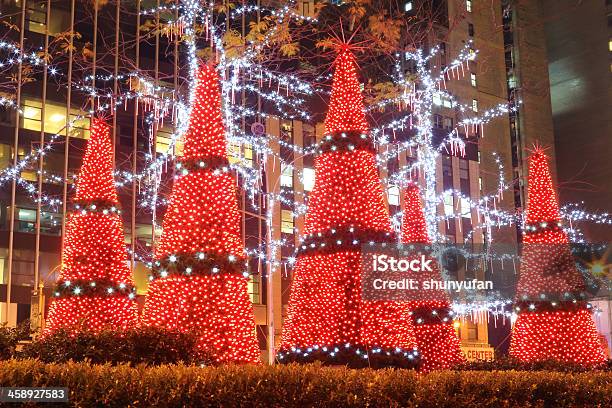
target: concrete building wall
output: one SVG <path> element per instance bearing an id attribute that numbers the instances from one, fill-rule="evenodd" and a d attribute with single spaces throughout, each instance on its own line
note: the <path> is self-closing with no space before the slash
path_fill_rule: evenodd
<path id="1" fill-rule="evenodd" d="M 579 202 L 583 199 L 588 209 L 612 212 L 612 118 L 610 114 L 612 103 L 612 27 L 611 19 L 612 9 L 610 2 L 591 0 L 579 2 L 568 0 L 542 0 L 541 5 L 547 12 L 544 29 L 547 48 L 555 142 L 561 199 L 565 202 Z M 586 226 L 587 238 L 598 241 L 610 241 L 609 227 Z"/>

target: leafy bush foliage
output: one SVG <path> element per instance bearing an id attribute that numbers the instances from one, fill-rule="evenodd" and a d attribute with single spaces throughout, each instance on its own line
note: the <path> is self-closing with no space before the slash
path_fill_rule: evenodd
<path id="1" fill-rule="evenodd" d="M 507 371 L 503 372 L 444 371 L 421 375 L 412 370 L 394 369 L 374 370 L 368 369 L 354 370 L 343 367 L 323 367 L 319 365 L 247 366 L 228 365 L 216 367 L 203 367 L 179 365 L 143 366 L 78 363 L 48 364 L 35 360 L 8 360 L 0 363 L 0 387 L 27 386 L 61 386 L 70 388 L 70 401 L 73 406 L 144 407 L 300 407 L 389 407 L 408 406 L 431 407 L 573 407 L 612 406 L 612 373 L 600 371 L 584 373 L 534 372 Z"/>
<path id="2" fill-rule="evenodd" d="M 40 339 L 25 347 L 23 351 L 18 357 L 35 358 L 48 363 L 59 363 L 71 361 L 89 361 L 93 363 L 109 363 L 113 364 L 124 363 L 153 365 L 177 363 L 211 363 L 204 354 L 197 351 L 195 347 L 197 339 L 194 335 L 157 328 L 145 327 L 124 331 L 118 331 L 108 330 L 95 334 L 88 332 L 80 332 L 76 334 L 61 330 Z"/>
<path id="3" fill-rule="evenodd" d="M 31 333 L 29 320 L 26 320 L 18 325 L 16 328 L 7 327 L 6 324 L 0 326 L 0 360 L 8 359 L 15 355 L 18 341 L 29 339 Z"/>
<path id="4" fill-rule="evenodd" d="M 555 360 L 549 360 L 534 362 L 522 362 L 515 358 L 508 356 L 501 356 L 492 361 L 478 361 L 468 362 L 460 366 L 455 369 L 466 371 L 507 371 L 511 370 L 520 371 L 552 371 L 570 373 L 586 372 L 594 370 L 601 370 L 612 371 L 612 362 L 610 359 L 605 365 L 594 367 L 586 367 L 576 363 L 572 363 Z"/>

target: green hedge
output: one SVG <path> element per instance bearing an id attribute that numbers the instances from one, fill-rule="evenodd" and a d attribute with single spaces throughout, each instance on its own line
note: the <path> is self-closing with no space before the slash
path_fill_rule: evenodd
<path id="1" fill-rule="evenodd" d="M 191 364 L 210 363 L 212 359 L 196 349 L 197 339 L 196 335 L 170 330 L 152 327 L 141 327 L 125 331 L 105 330 L 99 333 L 79 332 L 73 334 L 64 330 L 60 330 L 43 338 L 37 340 L 28 345 L 20 352 L 13 353 L 12 357 L 20 359 L 34 358 L 47 363 L 61 363 L 71 361 L 87 361 L 97 364 L 109 363 L 114 364 L 124 363 L 153 365 L 182 363 Z"/>
<path id="2" fill-rule="evenodd" d="M 0 363 L 0 387 L 27 386 L 61 386 L 70 388 L 71 405 L 82 407 L 201 407 L 308 407 L 312 406 L 333 407 L 397 406 L 428 407 L 547 407 L 612 406 L 612 376 L 610 372 L 569 373 L 547 372 L 493 372 L 447 371 L 420 375 L 411 370 L 354 370 L 313 365 L 261 366 L 227 366 L 199 368 L 195 366 L 165 365 L 152 367 L 120 365 L 92 365 L 85 363 L 46 364 L 36 360 L 8 360 Z"/>

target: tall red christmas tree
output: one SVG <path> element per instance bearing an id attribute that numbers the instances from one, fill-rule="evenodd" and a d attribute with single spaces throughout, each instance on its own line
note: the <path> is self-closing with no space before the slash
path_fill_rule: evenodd
<path id="1" fill-rule="evenodd" d="M 373 360 L 372 356 L 393 359 L 394 363 L 408 363 L 414 358 L 416 343 L 407 303 L 397 302 L 367 302 L 362 300 L 361 285 L 361 245 L 370 242 L 393 242 L 390 220 L 376 166 L 373 142 L 369 135 L 354 57 L 345 45 L 336 59 L 330 104 L 325 123 L 325 136 L 321 144 L 315 166 L 315 184 L 309 199 L 302 242 L 298 250 L 286 320 L 283 327 L 280 361 L 309 361 L 316 359 L 332 362 Z"/>
<path id="2" fill-rule="evenodd" d="M 523 361 L 535 361 L 551 359 L 588 365 L 605 362 L 606 357 L 588 306 L 584 300 L 584 281 L 577 269 L 570 250 L 568 238 L 562 227 L 557 200 L 548 166 L 548 159 L 542 148 L 536 148 L 530 159 L 529 174 L 529 196 L 517 296 L 516 309 L 519 315 L 514 327 L 511 341 L 510 354 Z"/>
<path id="3" fill-rule="evenodd" d="M 411 292 L 410 306 L 414 323 L 418 349 L 421 355 L 421 370 L 428 371 L 439 369 L 446 369 L 464 361 L 460 348 L 459 341 L 454 328 L 449 296 L 444 290 L 420 290 Z M 426 245 L 431 243 L 427 231 L 427 227 L 418 186 L 413 184 L 406 189 L 405 198 L 405 207 L 403 218 L 401 240 L 403 244 L 419 244 Z M 434 261 L 431 266 L 432 271 L 419 272 L 415 277 L 420 283 L 431 280 L 442 281 L 438 263 Z"/>
<path id="4" fill-rule="evenodd" d="M 203 66 L 197 71 L 195 96 L 184 146 L 184 155 L 177 166 L 179 174 L 175 179 L 166 214 L 163 221 L 163 233 L 155 254 L 156 260 L 143 314 L 143 324 L 198 333 L 199 337 L 199 348 L 218 362 L 258 362 L 260 354 L 255 333 L 254 315 L 247 288 L 247 281 L 243 273 L 246 261 L 240 231 L 240 222 L 234 178 L 229 172 L 224 125 L 221 115 L 221 100 L 217 73 L 213 67 Z"/>
<path id="5" fill-rule="evenodd" d="M 126 329 L 135 326 L 138 320 L 137 308 L 134 300 L 135 292 L 128 260 L 123 231 L 123 225 L 118 208 L 118 199 L 113 176 L 114 167 L 112 149 L 108 125 L 100 119 L 93 119 L 91 126 L 91 137 L 87 144 L 86 150 L 76 185 L 75 210 L 69 215 L 62 254 L 61 268 L 52 303 L 49 310 L 45 334 L 64 328 L 71 331 L 89 330 L 97 332 L 105 328 L 118 329 Z"/>

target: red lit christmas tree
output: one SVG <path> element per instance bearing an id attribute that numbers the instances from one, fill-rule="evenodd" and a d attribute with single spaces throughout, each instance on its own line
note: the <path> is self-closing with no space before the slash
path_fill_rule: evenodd
<path id="1" fill-rule="evenodd" d="M 535 361 L 551 359 L 588 365 L 603 363 L 606 359 L 605 352 L 599 340 L 598 335 L 588 304 L 584 300 L 584 280 L 577 269 L 571 253 L 568 238 L 562 227 L 557 200 L 548 166 L 548 159 L 541 148 L 536 148 L 530 159 L 529 174 L 529 190 L 527 214 L 525 225 L 519 283 L 517 289 L 516 309 L 519 315 L 514 327 L 511 341 L 510 354 L 523 361 Z"/>
<path id="2" fill-rule="evenodd" d="M 76 185 L 75 210 L 69 215 L 62 254 L 61 268 L 53 300 L 50 306 L 45 332 L 47 334 L 62 328 L 72 331 L 89 330 L 97 333 L 104 328 L 125 329 L 135 326 L 138 320 L 137 308 L 134 300 L 135 292 L 128 260 L 113 173 L 114 168 L 112 149 L 108 125 L 100 119 L 93 119 L 91 126 L 91 137 L 87 144 L 86 150 Z"/>
<path id="3" fill-rule="evenodd" d="M 459 341 L 454 328 L 449 296 L 444 290 L 420 290 L 411 292 L 409 302 L 415 329 L 417 344 L 421 357 L 421 370 L 428 371 L 439 369 L 446 369 L 464 361 L 460 348 Z M 421 247 L 417 244 L 426 245 L 431 243 L 427 231 L 427 227 L 418 186 L 412 184 L 406 189 L 405 198 L 405 207 L 403 218 L 401 240 L 403 244 L 416 244 L 416 250 Z M 441 281 L 442 277 L 437 262 L 432 262 L 432 272 L 419 272 L 413 277 L 422 283 L 429 280 Z"/>
<path id="4" fill-rule="evenodd" d="M 240 222 L 234 178 L 229 172 L 224 125 L 221 115 L 221 100 L 217 73 L 213 67 L 203 66 L 197 71 L 195 96 L 187 132 L 185 136 L 184 155 L 176 166 L 179 173 L 175 180 L 163 224 L 163 233 L 155 254 L 156 260 L 143 314 L 143 324 L 198 333 L 199 349 L 218 362 L 254 363 L 259 361 L 259 350 L 255 332 L 254 315 L 247 288 L 247 280 L 243 274 L 246 261 L 240 231 Z"/>
<path id="5" fill-rule="evenodd" d="M 281 361 L 311 361 L 315 359 L 335 363 L 345 362 L 357 364 L 380 357 L 381 364 L 409 364 L 415 356 L 416 343 L 407 303 L 398 302 L 367 302 L 362 300 L 361 285 L 361 245 L 370 242 L 393 242 L 393 237 L 388 212 L 376 167 L 373 142 L 369 135 L 354 57 L 345 45 L 336 59 L 330 104 L 325 123 L 325 136 L 319 147 L 319 155 L 316 159 L 314 188 L 309 198 L 303 237 L 298 250 L 287 315 L 283 328 L 281 349 L 279 356 Z"/>

